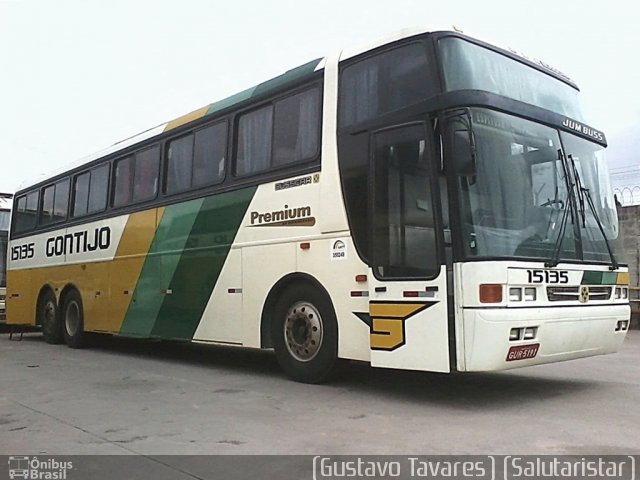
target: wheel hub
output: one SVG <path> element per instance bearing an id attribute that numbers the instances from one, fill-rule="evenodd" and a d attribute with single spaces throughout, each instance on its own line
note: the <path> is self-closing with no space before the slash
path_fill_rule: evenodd
<path id="1" fill-rule="evenodd" d="M 75 302 L 70 302 L 65 312 L 65 324 L 67 332 L 70 336 L 74 336 L 77 332 L 79 328 L 80 322 L 80 313 L 78 304 Z"/>
<path id="2" fill-rule="evenodd" d="M 291 307 L 287 313 L 284 332 L 285 338 L 285 343 L 291 355 L 297 360 L 303 362 L 307 362 L 313 359 L 318 353 L 322 343 L 323 333 L 321 316 L 316 308 L 311 304 L 307 302 L 298 302 Z"/>

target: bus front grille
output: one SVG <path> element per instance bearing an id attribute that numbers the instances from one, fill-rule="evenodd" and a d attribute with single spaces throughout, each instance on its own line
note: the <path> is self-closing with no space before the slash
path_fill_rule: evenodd
<path id="1" fill-rule="evenodd" d="M 550 302 L 569 301 L 579 301 L 582 287 L 578 286 L 573 287 L 549 286 L 547 289 L 547 297 Z M 588 301 L 598 301 L 609 300 L 611 297 L 613 289 L 611 286 L 590 286 L 588 289 Z"/>

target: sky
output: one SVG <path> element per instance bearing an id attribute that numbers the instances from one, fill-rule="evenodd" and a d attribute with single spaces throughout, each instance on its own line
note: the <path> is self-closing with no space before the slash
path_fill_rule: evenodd
<path id="1" fill-rule="evenodd" d="M 611 167 L 640 172 L 640 156 L 628 144 L 640 136 L 640 7 L 636 2 L 619 0 L 603 2 L 554 0 L 517 1 L 405 0 L 384 1 L 370 0 L 275 1 L 135 0 L 0 0 L 0 191 L 14 192 L 22 184 L 42 174 L 61 168 L 124 139 L 278 75 L 309 60 L 337 53 L 344 48 L 367 44 L 406 27 L 425 26 L 438 30 L 456 27 L 470 35 L 501 46 L 507 46 L 543 61 L 566 73 L 579 84 L 590 125 L 606 132 L 614 156 Z"/>

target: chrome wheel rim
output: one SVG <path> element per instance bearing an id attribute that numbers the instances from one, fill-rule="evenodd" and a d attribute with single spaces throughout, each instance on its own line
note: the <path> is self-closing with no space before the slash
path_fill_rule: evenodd
<path id="1" fill-rule="evenodd" d="M 297 302 L 288 309 L 286 316 L 284 330 L 285 344 L 292 357 L 301 362 L 307 362 L 312 360 L 319 352 L 322 342 L 323 336 L 322 319 L 317 309 L 311 304 L 307 302 Z"/>
<path id="2" fill-rule="evenodd" d="M 80 307 L 76 301 L 71 301 L 67 306 L 65 310 L 65 327 L 67 332 L 69 336 L 75 336 L 78 331 L 80 327 Z"/>

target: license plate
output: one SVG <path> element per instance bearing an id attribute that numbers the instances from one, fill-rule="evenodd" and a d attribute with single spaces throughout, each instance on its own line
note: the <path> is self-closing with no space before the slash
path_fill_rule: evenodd
<path id="1" fill-rule="evenodd" d="M 506 359 L 506 361 L 512 361 L 529 359 L 533 358 L 537 355 L 540 344 L 536 343 L 537 344 L 514 346 L 509 349 Z"/>

